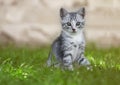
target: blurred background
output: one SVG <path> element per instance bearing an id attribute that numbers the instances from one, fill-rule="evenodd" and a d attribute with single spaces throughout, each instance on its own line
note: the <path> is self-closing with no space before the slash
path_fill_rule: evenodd
<path id="1" fill-rule="evenodd" d="M 0 44 L 3 45 L 13 44 L 19 46 L 23 45 L 32 46 L 45 46 L 51 44 L 55 38 L 59 35 L 61 29 L 59 13 L 59 8 L 63 7 L 70 11 L 74 11 L 78 9 L 82 6 L 86 6 L 86 28 L 85 26 L 86 32 L 87 42 L 93 42 L 97 44 L 99 46 L 116 46 L 120 45 L 120 0 L 0 0 Z"/>

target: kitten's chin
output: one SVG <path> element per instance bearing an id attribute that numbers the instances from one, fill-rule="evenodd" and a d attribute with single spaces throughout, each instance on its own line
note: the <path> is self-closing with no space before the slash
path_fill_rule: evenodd
<path id="1" fill-rule="evenodd" d="M 72 33 L 77 33 L 77 31 L 72 31 Z"/>
<path id="2" fill-rule="evenodd" d="M 68 31 L 64 31 L 62 32 L 68 35 L 74 35 L 78 33 L 78 31 L 70 31 L 72 32 Z"/>
<path id="3" fill-rule="evenodd" d="M 70 32 L 67 33 L 74 35 L 72 34 L 77 34 L 79 32 L 75 31 L 72 31 Z"/>

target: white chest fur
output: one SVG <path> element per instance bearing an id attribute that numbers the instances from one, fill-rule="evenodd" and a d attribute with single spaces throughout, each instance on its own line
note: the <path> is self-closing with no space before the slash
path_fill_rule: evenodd
<path id="1" fill-rule="evenodd" d="M 69 33 L 64 32 L 63 34 L 64 38 L 68 41 L 66 42 L 74 42 L 74 44 L 78 44 L 76 45 L 83 43 L 85 43 L 84 35 L 83 31 L 79 31 L 81 32 L 71 34 Z M 69 36 L 69 37 L 68 38 L 68 36 Z"/>
<path id="2" fill-rule="evenodd" d="M 80 33 L 78 33 L 74 35 L 72 35 L 72 37 L 71 41 L 77 44 L 79 44 L 84 43 L 85 39 L 84 40 L 84 35 L 81 31 Z"/>

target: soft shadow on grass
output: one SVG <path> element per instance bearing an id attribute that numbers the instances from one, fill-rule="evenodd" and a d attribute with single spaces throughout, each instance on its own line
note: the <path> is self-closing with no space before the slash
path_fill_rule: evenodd
<path id="1" fill-rule="evenodd" d="M 93 71 L 90 71 L 85 68 L 86 67 L 75 68 L 75 70 L 73 72 L 69 71 L 63 71 L 60 69 L 55 68 L 51 67 L 52 68 L 47 68 L 45 64 L 49 51 L 49 47 L 41 48 L 28 48 L 26 47 L 18 48 L 10 46 L 4 47 L 0 47 L 0 85 L 119 85 L 120 76 L 120 61 L 119 63 L 120 57 L 120 47 L 116 48 L 113 47 L 109 48 L 98 48 L 93 44 L 88 44 L 86 48 L 85 54 L 88 58 L 92 64 L 93 68 Z"/>

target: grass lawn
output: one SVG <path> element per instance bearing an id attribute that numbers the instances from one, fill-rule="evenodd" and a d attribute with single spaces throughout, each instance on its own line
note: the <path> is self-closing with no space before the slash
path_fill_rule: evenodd
<path id="1" fill-rule="evenodd" d="M 0 85 L 120 85 L 120 47 L 116 48 L 107 48 L 105 49 L 101 48 L 97 48 L 93 45 L 88 45 L 86 48 L 86 52 L 85 54 L 88 58 L 92 64 L 93 68 L 93 71 L 86 70 L 86 68 L 85 67 L 75 68 L 75 70 L 73 72 L 69 71 L 62 71 L 59 69 L 51 67 L 52 68 L 47 68 L 45 65 L 47 58 L 49 50 L 49 48 L 48 47 L 44 48 L 28 49 L 30 48 L 16 48 L 11 46 L 5 47 L 0 47 Z"/>

